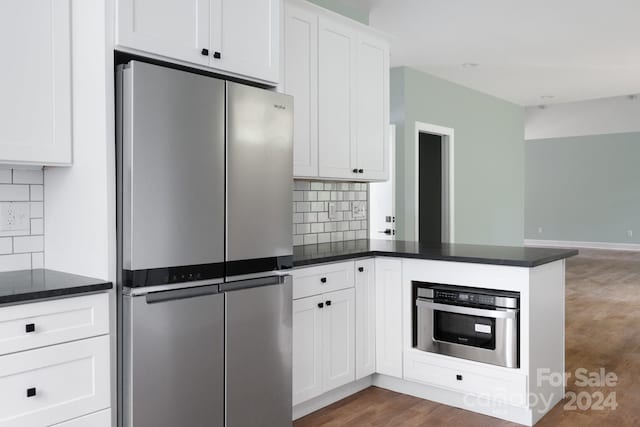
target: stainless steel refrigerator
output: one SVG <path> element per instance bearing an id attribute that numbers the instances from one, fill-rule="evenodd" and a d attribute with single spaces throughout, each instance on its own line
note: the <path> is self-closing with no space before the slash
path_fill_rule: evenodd
<path id="1" fill-rule="evenodd" d="M 126 427 L 225 426 L 291 426 L 291 278 L 285 274 L 292 261 L 292 97 L 191 72 L 131 60 L 117 70 L 118 193 L 119 329 L 119 367 L 120 425 Z"/>

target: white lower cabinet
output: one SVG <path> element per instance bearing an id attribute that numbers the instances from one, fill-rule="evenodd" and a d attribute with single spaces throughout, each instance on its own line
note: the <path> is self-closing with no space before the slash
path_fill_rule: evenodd
<path id="1" fill-rule="evenodd" d="M 374 259 L 366 259 L 355 262 L 355 294 L 356 300 L 355 304 L 356 316 L 356 343 L 355 354 L 356 360 L 355 364 L 356 374 L 356 379 L 361 379 L 376 372 L 375 323 L 375 306 L 376 302 L 375 295 L 375 264 Z"/>
<path id="2" fill-rule="evenodd" d="M 0 307 L 0 427 L 37 427 L 58 425 L 68 427 L 106 427 L 111 425 L 111 376 L 108 293 L 88 295 Z"/>
<path id="3" fill-rule="evenodd" d="M 304 402 L 325 392 L 355 380 L 355 293 L 353 288 L 347 289 L 299 299 L 293 301 L 293 405 Z"/>
<path id="4" fill-rule="evenodd" d="M 3 356 L 0 361 L 0 427 L 16 426 L 25 427 L 50 425 L 110 407 L 109 336 L 104 336 Z"/>
<path id="5" fill-rule="evenodd" d="M 107 409 L 84 416 L 52 426 L 53 427 L 111 427 L 111 409 Z"/>
<path id="6" fill-rule="evenodd" d="M 376 317 L 375 330 L 376 352 L 376 372 L 402 379 L 403 348 L 402 317 L 402 263 L 401 259 L 375 258 Z"/>

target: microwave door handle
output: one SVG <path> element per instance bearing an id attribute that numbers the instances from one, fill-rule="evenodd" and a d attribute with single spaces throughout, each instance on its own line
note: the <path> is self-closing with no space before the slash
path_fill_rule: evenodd
<path id="1" fill-rule="evenodd" d="M 466 315 L 485 317 L 500 319 L 513 319 L 517 316 L 518 309 L 510 309 L 492 310 L 469 307 L 436 303 L 419 299 L 415 302 L 417 306 L 439 311 L 447 312 Z"/>

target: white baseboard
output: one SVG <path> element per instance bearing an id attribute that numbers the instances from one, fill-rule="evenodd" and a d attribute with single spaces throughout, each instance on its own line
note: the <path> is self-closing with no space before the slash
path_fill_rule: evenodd
<path id="1" fill-rule="evenodd" d="M 474 398 L 462 393 L 431 386 L 411 381 L 401 379 L 379 374 L 375 374 L 373 380 L 373 385 L 378 387 L 447 405 L 494 417 L 527 426 L 531 426 L 535 424 L 537 418 L 530 409 L 492 402 L 484 401 L 480 397 Z"/>
<path id="2" fill-rule="evenodd" d="M 372 376 L 368 376 L 330 391 L 317 397 L 301 403 L 293 407 L 293 421 L 318 410 L 358 392 L 364 390 L 372 385 Z"/>
<path id="3" fill-rule="evenodd" d="M 640 244 L 620 243 L 598 242 L 565 241 L 547 240 L 525 239 L 524 244 L 525 246 L 538 247 L 550 247 L 596 249 L 629 251 L 640 251 Z"/>

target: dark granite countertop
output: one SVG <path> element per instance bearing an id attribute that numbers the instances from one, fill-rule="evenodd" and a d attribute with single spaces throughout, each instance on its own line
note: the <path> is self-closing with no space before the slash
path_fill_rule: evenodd
<path id="1" fill-rule="evenodd" d="M 382 256 L 473 263 L 489 264 L 522 267 L 534 267 L 577 255 L 579 251 L 573 250 L 550 248 L 518 247 L 459 244 L 444 244 L 428 245 L 410 241 L 364 240 L 351 241 L 295 246 L 293 260 L 294 267 L 358 258 L 376 256 Z"/>
<path id="2" fill-rule="evenodd" d="M 49 298 L 107 290 L 113 287 L 112 283 L 103 280 L 45 269 L 36 269 L 32 270 L 25 270 L 4 272 L 0 272 L 0 304 L 32 301 Z"/>

